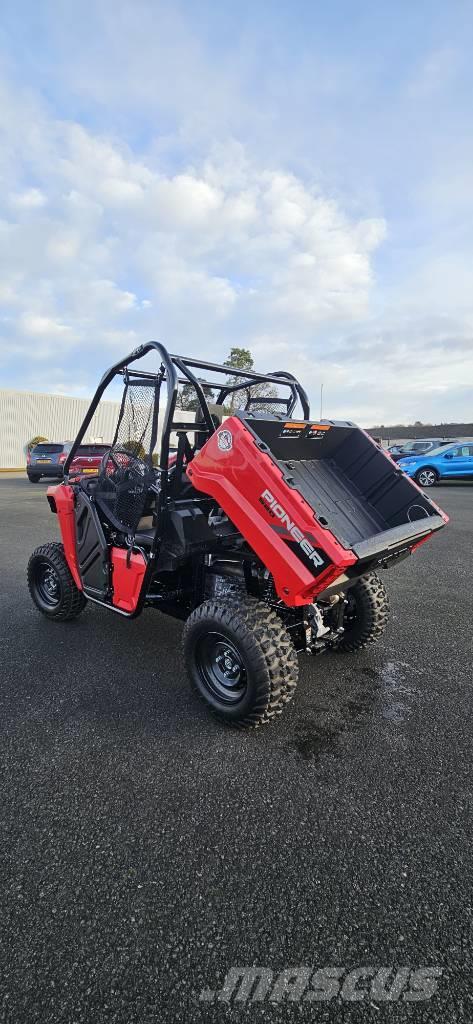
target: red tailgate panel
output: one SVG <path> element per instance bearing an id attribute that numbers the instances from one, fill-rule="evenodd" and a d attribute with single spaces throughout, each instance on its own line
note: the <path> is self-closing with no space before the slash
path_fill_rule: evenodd
<path id="1" fill-rule="evenodd" d="M 281 471 L 267 454 L 260 450 L 254 437 L 238 417 L 230 417 L 195 456 L 186 471 L 194 486 L 214 498 L 236 526 L 273 577 L 278 596 L 288 605 L 295 606 L 309 603 L 346 569 L 357 561 L 353 552 L 342 547 L 330 532 L 319 525 L 310 506 L 301 495 L 286 484 Z M 225 448 L 225 439 L 219 436 L 230 431 L 231 447 Z"/>

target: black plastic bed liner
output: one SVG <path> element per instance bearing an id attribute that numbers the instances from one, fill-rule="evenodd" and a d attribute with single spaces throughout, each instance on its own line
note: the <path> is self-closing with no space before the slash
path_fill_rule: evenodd
<path id="1" fill-rule="evenodd" d="M 257 418 L 245 415 L 245 423 L 282 472 L 287 484 L 297 490 L 313 509 L 319 523 L 330 531 L 344 547 L 349 547 L 362 559 L 411 543 L 443 526 L 444 520 L 436 507 L 412 482 L 402 471 L 361 429 L 350 423 L 326 421 L 317 424 Z"/>

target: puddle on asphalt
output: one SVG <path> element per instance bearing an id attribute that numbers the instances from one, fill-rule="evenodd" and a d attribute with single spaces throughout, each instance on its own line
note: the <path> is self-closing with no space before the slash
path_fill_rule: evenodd
<path id="1" fill-rule="evenodd" d="M 419 670 L 405 662 L 397 661 L 388 661 L 380 670 L 381 688 L 380 693 L 381 701 L 380 710 L 383 717 L 387 720 L 397 724 L 404 722 L 409 717 L 411 710 L 410 700 L 418 691 L 409 678 L 413 675 L 420 675 Z"/>
<path id="2" fill-rule="evenodd" d="M 337 744 L 340 733 L 343 730 L 325 728 L 318 725 L 314 722 L 305 723 L 303 729 L 297 730 L 294 739 L 295 748 L 302 759 L 308 761 L 318 760 L 319 756 L 325 753 L 336 757 L 340 756 L 337 748 Z"/>
<path id="3" fill-rule="evenodd" d="M 360 668 L 355 678 L 356 685 L 351 696 L 344 697 L 337 692 L 333 697 L 333 703 L 324 693 L 324 703 L 319 706 L 314 717 L 296 727 L 291 746 L 303 760 L 315 762 L 324 754 L 337 758 L 341 756 L 340 739 L 346 733 L 361 729 L 368 718 L 377 713 L 394 727 L 401 726 L 410 716 L 412 699 L 418 691 L 411 678 L 420 674 L 419 670 L 403 661 L 388 661 L 378 669 L 367 667 Z"/>

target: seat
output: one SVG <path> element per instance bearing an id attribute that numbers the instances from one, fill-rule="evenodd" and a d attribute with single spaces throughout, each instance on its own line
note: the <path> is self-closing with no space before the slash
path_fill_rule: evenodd
<path id="1" fill-rule="evenodd" d="M 134 541 L 135 544 L 144 548 L 150 549 L 153 543 L 155 535 L 155 530 L 154 529 L 150 530 L 137 530 L 135 534 Z"/>
<path id="2" fill-rule="evenodd" d="M 178 486 L 175 487 L 174 491 L 174 495 L 177 500 L 186 500 L 200 498 L 202 497 L 202 493 L 197 491 L 190 480 L 185 471 L 181 473 Z"/>
<path id="3" fill-rule="evenodd" d="M 141 518 L 136 529 L 140 531 L 145 531 L 152 530 L 154 527 L 153 515 L 146 515 Z"/>
<path id="4" fill-rule="evenodd" d="M 209 433 L 206 427 L 206 423 L 203 413 L 199 410 L 197 413 L 195 422 L 196 426 L 200 428 L 205 427 L 205 431 L 199 431 L 196 436 L 195 451 L 198 451 L 208 439 Z M 214 403 L 207 403 L 209 412 L 215 428 L 218 429 L 222 424 L 224 415 L 225 415 L 223 407 Z"/>
<path id="5" fill-rule="evenodd" d="M 145 548 L 150 548 L 153 542 L 155 534 L 155 527 L 153 523 L 153 516 L 149 515 L 141 518 L 138 524 L 134 539 L 136 544 Z"/>

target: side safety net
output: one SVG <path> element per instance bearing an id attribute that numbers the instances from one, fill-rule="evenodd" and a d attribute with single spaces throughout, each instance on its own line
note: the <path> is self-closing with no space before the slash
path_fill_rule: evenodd
<path id="1" fill-rule="evenodd" d="M 153 454 L 157 438 L 160 379 L 156 381 L 126 381 L 116 430 L 111 448 L 102 465 L 96 495 L 96 499 L 107 518 L 115 527 L 133 536 L 144 511 L 151 485 L 155 483 L 155 470 L 153 464 Z"/>

